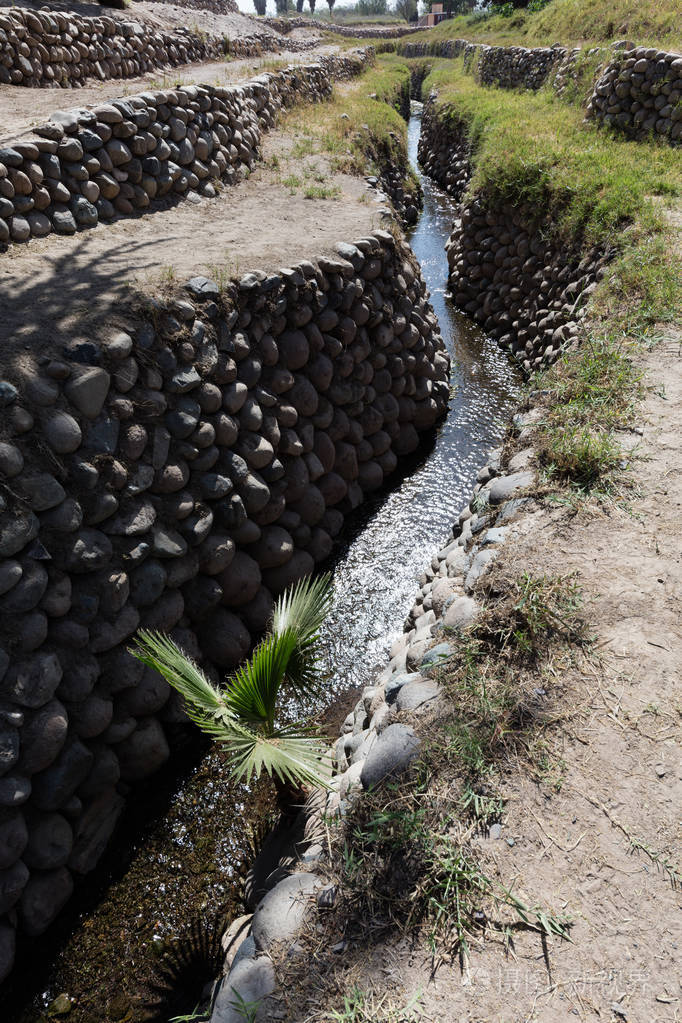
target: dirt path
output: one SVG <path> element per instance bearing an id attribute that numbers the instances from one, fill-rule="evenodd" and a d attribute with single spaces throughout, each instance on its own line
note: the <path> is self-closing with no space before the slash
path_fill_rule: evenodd
<path id="1" fill-rule="evenodd" d="M 509 884 L 521 898 L 572 918 L 571 943 L 555 939 L 544 948 L 537 934 L 520 932 L 514 938 L 513 955 L 505 954 L 499 938 L 472 945 L 470 967 L 463 975 L 458 965 L 443 965 L 432 979 L 427 946 L 407 939 L 375 947 L 355 973 L 359 989 L 389 992 L 394 1007 L 418 1000 L 414 1015 L 377 1015 L 377 1019 L 430 1021 L 436 1023 L 558 1023 L 575 1020 L 605 1023 L 672 1023 L 682 1018 L 682 893 L 667 870 L 682 871 L 682 764 L 680 756 L 682 701 L 682 546 L 679 539 L 682 505 L 682 337 L 661 342 L 641 362 L 648 390 L 639 421 L 642 434 L 633 457 L 634 496 L 608 512 L 591 507 L 574 514 L 564 509 L 539 511 L 528 520 L 528 530 L 505 555 L 513 569 L 537 576 L 575 574 L 587 600 L 587 618 L 595 629 L 598 658 L 553 679 L 560 721 L 534 759 L 541 766 L 532 777 L 523 764 L 508 771 L 502 791 L 507 801 L 501 834 L 474 840 L 485 870 Z M 343 1002 L 340 992 L 327 1005 L 338 1010 Z M 310 1019 L 330 1020 L 323 1012 Z"/>

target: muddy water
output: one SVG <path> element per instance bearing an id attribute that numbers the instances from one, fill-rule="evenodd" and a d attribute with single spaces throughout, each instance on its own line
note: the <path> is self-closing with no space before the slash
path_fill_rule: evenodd
<path id="1" fill-rule="evenodd" d="M 235 786 L 226 781 L 222 755 L 213 749 L 200 757 L 195 749 L 176 757 L 172 770 L 150 785 L 150 800 L 136 799 L 125 820 L 121 840 L 107 853 L 104 864 L 52 935 L 22 948 L 21 964 L 0 1015 L 8 1023 L 32 1023 L 46 1018 L 46 1008 L 63 992 L 76 1000 L 65 1019 L 72 1023 L 136 1023 L 145 1019 L 164 1021 L 194 1008 L 203 987 L 201 953 L 189 971 L 192 981 L 174 1004 L 153 989 L 159 981 L 160 955 L 203 909 L 211 921 L 221 912 L 229 917 L 239 912 L 239 873 L 252 854 L 247 822 L 268 816 L 268 786 Z M 355 689 L 371 681 L 411 606 L 419 574 L 446 540 L 487 451 L 498 442 L 518 395 L 519 377 L 492 342 L 446 300 L 447 266 L 444 249 L 455 215 L 455 203 L 434 184 L 423 178 L 424 210 L 409 239 L 421 266 L 453 363 L 451 408 L 446 421 L 392 487 L 367 503 L 348 525 L 334 560 L 335 600 L 324 634 L 330 681 L 320 707 L 305 709 L 318 720 L 328 720 L 330 734 L 336 733 Z M 421 119 L 418 111 L 409 122 L 410 154 L 414 168 Z"/>

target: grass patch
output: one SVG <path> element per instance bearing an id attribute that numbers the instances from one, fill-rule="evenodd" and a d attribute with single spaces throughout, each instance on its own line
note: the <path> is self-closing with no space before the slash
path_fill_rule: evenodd
<path id="1" fill-rule="evenodd" d="M 407 130 L 405 121 L 398 111 L 409 97 L 410 71 L 406 63 L 392 55 L 379 57 L 376 65 L 351 82 L 335 87 L 329 103 L 296 106 L 283 117 L 283 128 L 298 135 L 291 152 L 294 157 L 323 153 L 329 156 L 333 171 L 361 176 L 370 173 L 380 176 L 388 166 L 399 168 L 403 174 L 407 191 L 416 190 L 417 185 L 407 161 Z"/>
<path id="2" fill-rule="evenodd" d="M 321 200 L 338 198 L 342 192 L 338 186 L 311 185 L 306 186 L 304 190 L 304 198 Z"/>
<path id="3" fill-rule="evenodd" d="M 385 994 L 379 997 L 355 985 L 349 994 L 344 995 L 342 1010 L 330 1010 L 314 1017 L 315 1023 L 417 1023 L 421 1016 L 418 1004 L 422 996 L 418 995 L 403 1006 L 398 1005 Z"/>
<path id="4" fill-rule="evenodd" d="M 427 32 L 414 34 L 398 44 L 411 41 L 432 43 L 448 39 L 463 38 L 495 45 L 510 45 L 539 46 L 560 43 L 564 45 L 601 44 L 628 37 L 640 44 L 649 44 L 678 51 L 682 48 L 682 30 L 676 0 L 551 0 L 543 9 L 534 11 L 516 10 L 508 17 L 488 11 L 479 11 L 442 22 Z"/>
<path id="5" fill-rule="evenodd" d="M 294 174 L 289 174 L 287 177 L 282 179 L 282 184 L 291 191 L 292 194 L 295 194 L 296 189 L 302 185 L 302 179 Z"/>
<path id="6" fill-rule="evenodd" d="M 549 482 L 565 482 L 580 493 L 596 492 L 609 493 L 622 473 L 623 454 L 617 433 L 632 427 L 638 403 L 643 394 L 642 379 L 632 360 L 632 344 L 623 337 L 591 335 L 586 338 L 579 349 L 568 352 L 549 370 L 537 376 L 533 385 L 539 389 L 538 401 L 542 416 L 535 440 L 539 461 Z"/>

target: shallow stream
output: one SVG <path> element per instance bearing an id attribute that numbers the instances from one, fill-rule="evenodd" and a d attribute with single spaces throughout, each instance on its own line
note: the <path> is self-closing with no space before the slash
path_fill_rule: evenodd
<path id="1" fill-rule="evenodd" d="M 65 1018 L 71 1023 L 133 1023 L 144 1020 L 166 1021 L 182 1009 L 167 1003 L 155 1007 L 160 952 L 205 908 L 209 920 L 222 910 L 229 916 L 239 912 L 239 872 L 252 854 L 247 822 L 268 816 L 269 798 L 266 786 L 236 786 L 227 782 L 220 752 L 208 750 L 199 758 L 195 750 L 179 757 L 163 779 L 157 779 L 127 813 L 121 837 L 55 932 L 25 948 L 2 1017 L 8 1023 L 36 1023 L 56 997 L 64 993 L 77 1000 Z M 455 215 L 456 203 L 418 171 L 417 154 L 421 110 L 418 104 L 409 124 L 409 152 L 424 192 L 424 210 L 409 237 L 431 294 L 431 300 L 452 358 L 452 396 L 449 414 L 429 446 L 413 459 L 406 475 L 363 506 L 346 528 L 334 562 L 335 600 L 324 632 L 330 667 L 330 684 L 321 707 L 304 709 L 327 724 L 330 735 L 336 734 L 356 689 L 372 681 L 414 600 L 419 575 L 445 542 L 488 450 L 498 443 L 519 394 L 520 378 L 498 347 L 446 300 L 447 266 L 444 249 Z"/>

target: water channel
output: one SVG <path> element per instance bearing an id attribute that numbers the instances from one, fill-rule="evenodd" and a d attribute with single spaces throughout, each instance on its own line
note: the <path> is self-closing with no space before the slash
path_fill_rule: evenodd
<path id="1" fill-rule="evenodd" d="M 65 994 L 77 1000 L 65 1018 L 71 1023 L 162 1023 L 194 1005 L 158 1005 L 154 988 L 162 951 L 187 928 L 197 912 L 205 909 L 208 919 L 240 913 L 239 873 L 253 852 L 247 821 L 262 818 L 270 806 L 267 786 L 236 786 L 226 781 L 221 752 L 207 749 L 200 758 L 193 749 L 160 779 L 150 783 L 151 794 L 128 810 L 120 841 L 107 854 L 96 878 L 77 896 L 79 905 L 44 938 L 24 946 L 1 1018 L 8 1023 L 37 1023 L 57 996 Z M 357 688 L 370 682 L 402 627 L 415 595 L 418 577 L 445 541 L 488 450 L 498 443 L 519 394 L 520 377 L 497 347 L 446 299 L 447 269 L 444 247 L 455 219 L 456 203 L 418 171 L 417 154 L 421 111 L 417 103 L 409 125 L 409 154 L 424 191 L 424 211 L 408 236 L 431 294 L 431 300 L 452 358 L 452 394 L 449 414 L 430 445 L 413 460 L 408 473 L 363 506 L 346 528 L 334 560 L 335 598 L 325 637 L 330 669 L 329 687 L 322 706 L 304 711 L 327 723 L 330 736 L 336 733 Z"/>

